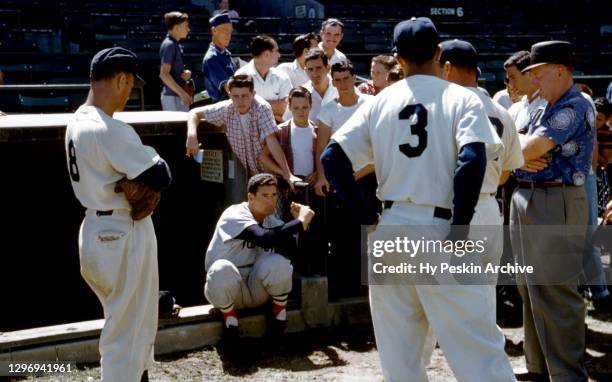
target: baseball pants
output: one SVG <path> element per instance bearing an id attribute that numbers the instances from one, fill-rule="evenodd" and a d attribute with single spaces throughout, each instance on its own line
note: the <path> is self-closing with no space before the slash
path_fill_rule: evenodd
<path id="1" fill-rule="evenodd" d="M 386 382 L 408 381 L 428 381 L 425 364 L 429 359 L 425 353 L 430 350 L 432 334 L 437 339 L 458 381 L 515 381 L 514 374 L 504 350 L 505 339 L 495 323 L 496 313 L 494 296 L 489 285 L 395 285 L 370 285 L 370 303 L 377 345 L 379 351 L 383 373 Z M 431 239 L 444 239 L 450 228 L 449 221 L 433 217 L 433 207 L 419 206 L 412 204 L 395 202 L 391 208 L 383 210 L 379 227 L 396 225 L 415 226 L 449 226 L 447 230 L 437 229 L 440 237 L 427 237 Z"/>
<path id="2" fill-rule="evenodd" d="M 272 296 L 280 296 L 287 295 L 292 289 L 292 276 L 293 268 L 289 260 L 278 254 L 265 254 L 259 256 L 251 267 L 236 267 L 231 261 L 224 259 L 214 261 L 207 273 L 204 290 L 205 296 L 212 305 L 218 308 L 223 308 L 234 304 L 237 309 L 245 307 L 249 308 L 263 305 Z"/>
<path id="3" fill-rule="evenodd" d="M 163 111 L 180 111 L 189 112 L 189 106 L 184 105 L 181 101 L 180 97 L 176 96 L 165 95 L 161 95 L 161 103 Z"/>
<path id="4" fill-rule="evenodd" d="M 482 257 L 482 265 L 484 266 L 489 263 L 495 265 L 499 265 L 503 250 L 503 217 L 499 209 L 499 206 L 494 196 L 487 194 L 481 194 L 475 209 L 475 213 L 471 222 L 470 237 L 474 240 L 480 240 L 484 237 L 487 237 L 486 249 Z M 427 339 L 424 352 L 424 361 L 426 367 L 429 363 L 433 352 L 435 348 L 436 341 L 432 333 L 431 338 Z M 496 305 L 496 292 L 497 274 L 486 274 L 491 295 L 490 297 Z M 503 337 L 502 330 L 498 327 L 499 331 Z"/>
<path id="5" fill-rule="evenodd" d="M 584 361 L 585 337 L 585 309 L 582 297 L 578 291 L 578 278 L 581 268 L 582 254 L 553 253 L 546 249 L 547 241 L 538 230 L 530 229 L 529 225 L 569 226 L 585 226 L 588 219 L 588 209 L 584 187 L 556 187 L 547 189 L 518 188 L 513 194 L 510 213 L 511 239 L 514 254 L 519 262 L 526 262 L 530 264 L 542 264 L 547 273 L 551 272 L 549 264 L 566 264 L 569 271 L 576 273 L 575 277 L 564 276 L 565 283 L 545 284 L 540 279 L 529 283 L 529 278 L 521 274 L 517 275 L 517 286 L 523 300 L 523 317 L 525 334 L 524 350 L 528 371 L 542 373 L 548 372 L 552 382 L 569 381 L 587 381 L 587 376 Z"/>
<path id="6" fill-rule="evenodd" d="M 99 348 L 101 356 L 102 381 L 117 382 L 140 382 L 143 371 L 151 368 L 153 364 L 153 348 L 157 331 L 158 309 L 158 279 L 157 244 L 153 224 L 150 217 L 137 221 L 132 220 L 127 210 L 115 210 L 111 216 L 97 216 L 95 211 L 87 209 L 79 234 L 79 241 L 81 272 L 82 276 L 97 296 L 103 307 L 105 321 L 99 341 Z"/>

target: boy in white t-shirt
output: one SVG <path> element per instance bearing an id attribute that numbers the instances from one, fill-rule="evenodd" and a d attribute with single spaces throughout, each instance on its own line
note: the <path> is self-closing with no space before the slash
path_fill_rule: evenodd
<path id="1" fill-rule="evenodd" d="M 277 138 L 284 153 L 292 173 L 308 182 L 312 184 L 316 179 L 316 170 L 314 154 L 316 146 L 317 136 L 317 128 L 315 124 L 308 119 L 312 104 L 311 93 L 305 88 L 300 86 L 291 90 L 288 97 L 289 103 L 289 108 L 292 114 L 291 119 L 279 125 L 279 129 L 276 133 Z M 279 175 L 283 172 L 280 167 L 273 158 L 267 147 L 260 156 L 260 160 L 267 170 Z"/>

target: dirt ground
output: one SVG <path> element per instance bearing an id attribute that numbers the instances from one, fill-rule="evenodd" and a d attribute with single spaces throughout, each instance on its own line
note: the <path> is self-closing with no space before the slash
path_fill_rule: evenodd
<path id="1" fill-rule="evenodd" d="M 323 381 L 377 382 L 383 380 L 373 334 L 371 327 L 365 326 L 286 335 L 281 345 L 272 345 L 263 339 L 248 338 L 242 339 L 243 356 L 228 354 L 215 346 L 208 346 L 198 350 L 158 357 L 155 367 L 150 372 L 150 381 L 178 381 L 182 382 L 201 381 Z M 612 320 L 609 315 L 589 315 L 588 322 L 586 363 L 591 381 L 612 381 Z M 525 366 L 522 348 L 522 328 L 503 328 L 506 339 L 506 351 L 515 370 Z M 57 377 L 31 378 L 27 380 L 80 382 L 99 380 L 100 368 L 93 365 L 80 365 L 79 371 L 68 376 Z M 445 382 L 455 380 L 441 350 L 436 348 L 428 372 L 430 380 Z"/>

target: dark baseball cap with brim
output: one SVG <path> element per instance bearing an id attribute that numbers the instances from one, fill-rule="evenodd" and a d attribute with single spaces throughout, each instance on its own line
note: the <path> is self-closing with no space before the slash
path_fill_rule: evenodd
<path id="1" fill-rule="evenodd" d="M 230 23 L 231 23 L 231 19 L 227 13 L 221 13 L 216 15 L 209 19 L 209 23 L 210 27 L 216 27 L 223 24 Z"/>
<path id="2" fill-rule="evenodd" d="M 425 17 L 413 18 L 402 21 L 395 26 L 393 34 L 393 43 L 394 45 L 393 52 L 405 57 L 409 57 L 421 51 L 434 49 L 440 41 L 440 38 L 436 28 L 431 19 Z"/>
<path id="3" fill-rule="evenodd" d="M 104 49 L 95 54 L 91 62 L 90 69 L 91 73 L 102 71 L 120 71 L 134 74 L 134 87 L 145 86 L 145 81 L 137 74 L 138 66 L 138 58 L 135 53 L 127 49 L 119 47 L 113 47 Z"/>
<path id="4" fill-rule="evenodd" d="M 440 44 L 441 49 L 440 62 L 442 63 L 449 62 L 454 65 L 464 67 L 477 68 L 478 64 L 478 53 L 471 43 L 463 40 L 456 39 L 444 41 Z"/>
<path id="5" fill-rule="evenodd" d="M 554 40 L 550 41 L 539 42 L 533 45 L 532 44 L 530 55 L 530 65 L 524 68 L 521 72 L 523 73 L 540 66 L 547 64 L 560 64 L 568 66 L 573 66 L 574 62 L 574 58 L 573 45 L 566 41 L 558 41 Z"/>

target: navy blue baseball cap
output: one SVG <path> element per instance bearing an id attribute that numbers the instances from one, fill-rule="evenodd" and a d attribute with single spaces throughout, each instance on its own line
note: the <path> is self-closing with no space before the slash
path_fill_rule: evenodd
<path id="1" fill-rule="evenodd" d="M 227 13 L 221 13 L 216 15 L 209 19 L 209 23 L 210 27 L 215 27 L 222 24 L 231 23 L 231 19 Z"/>
<path id="2" fill-rule="evenodd" d="M 549 41 L 539 42 L 533 45 L 532 44 L 530 55 L 530 65 L 524 68 L 521 72 L 524 73 L 534 68 L 547 64 L 560 64 L 573 67 L 574 59 L 573 45 L 566 41 L 559 41 L 553 40 Z"/>
<path id="3" fill-rule="evenodd" d="M 90 65 L 90 71 L 92 74 L 96 73 L 105 72 L 120 71 L 133 74 L 134 78 L 135 86 L 144 85 L 145 81 L 137 75 L 138 61 L 136 54 L 129 50 L 121 47 L 113 47 L 104 49 L 96 53 L 93 58 Z"/>
<path id="4" fill-rule="evenodd" d="M 394 45 L 393 52 L 408 59 L 413 58 L 421 59 L 426 58 L 432 58 L 440 39 L 439 35 L 436 28 L 431 19 L 425 17 L 413 18 L 402 21 L 395 26 L 393 34 L 393 43 Z"/>
<path id="5" fill-rule="evenodd" d="M 463 40 L 455 39 L 445 41 L 440 44 L 441 50 L 440 63 L 444 64 L 447 61 L 454 65 L 463 67 L 476 68 L 478 65 L 478 53 L 471 43 Z"/>

